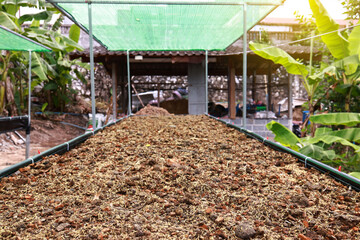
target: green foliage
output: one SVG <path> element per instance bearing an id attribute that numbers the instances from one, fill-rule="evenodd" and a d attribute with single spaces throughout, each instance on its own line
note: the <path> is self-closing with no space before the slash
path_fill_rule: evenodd
<path id="1" fill-rule="evenodd" d="M 360 113 L 330 113 L 328 114 L 322 114 L 310 116 L 310 121 L 314 122 L 315 123 L 325 125 L 341 125 L 350 126 L 348 127 L 354 126 L 360 123 Z"/>
<path id="2" fill-rule="evenodd" d="M 13 31 L 19 30 L 19 26 L 13 21 L 14 17 L 14 16 L 6 12 L 4 12 L 0 11 L 0 21 L 1 25 L 11 30 L 15 30 Z"/>
<path id="3" fill-rule="evenodd" d="M 349 173 L 349 175 L 354 177 L 360 179 L 360 172 L 353 172 Z"/>
<path id="4" fill-rule="evenodd" d="M 71 101 L 71 97 L 75 92 L 71 87 L 72 80 L 74 79 L 73 75 L 77 77 L 84 81 L 82 74 L 76 70 L 74 75 L 71 66 L 80 62 L 76 60 L 69 61 L 68 53 L 76 49 L 81 51 L 84 49 L 78 44 L 80 29 L 76 26 L 72 26 L 70 32 L 70 38 L 62 35 L 58 31 L 64 18 L 61 14 L 49 31 L 48 24 L 54 14 L 59 12 L 51 5 L 42 0 L 23 1 L 21 0 L 2 0 L 0 3 L 0 24 L 9 28 L 54 50 L 49 53 L 32 53 L 31 57 L 32 63 L 32 88 L 36 85 L 42 84 L 44 87 L 42 91 L 50 100 L 48 103 L 48 108 L 63 111 L 66 104 Z M 26 95 L 26 83 L 27 75 L 29 59 L 28 53 L 14 53 L 4 61 L 0 62 L 0 71 L 6 72 L 11 78 L 16 86 L 15 90 L 15 94 L 19 100 L 17 102 L 22 105 L 21 109 L 24 109 L 24 98 Z M 17 18 L 15 14 L 18 12 L 20 6 L 25 7 L 34 7 L 44 10 L 35 14 L 27 14 Z M 26 21 L 31 22 L 31 26 L 24 28 L 20 25 Z M 12 65 L 15 65 L 11 68 L 7 67 L 11 61 Z M 40 20 L 44 20 L 44 24 L 40 26 Z M 0 104 L 3 99 L 3 95 L 0 95 Z M 0 106 L 0 114 L 3 112 Z"/>
<path id="5" fill-rule="evenodd" d="M 309 144 L 309 145 L 302 147 L 304 148 L 299 149 L 299 152 L 314 159 L 321 161 L 326 160 L 334 160 L 336 156 L 335 151 L 333 150 L 324 150 L 324 148 L 313 144 Z"/>
<path id="6" fill-rule="evenodd" d="M 349 47 L 350 55 L 359 55 L 360 51 L 360 43 L 359 45 L 360 39 L 360 27 L 355 27 L 351 32 L 348 39 L 349 41 Z"/>
<path id="7" fill-rule="evenodd" d="M 70 28 L 69 33 L 69 38 L 75 42 L 76 44 L 79 41 L 80 37 L 80 29 L 77 25 L 73 24 Z"/>
<path id="8" fill-rule="evenodd" d="M 300 139 L 291 131 L 287 128 L 281 124 L 277 122 L 273 121 L 270 121 L 266 126 L 268 129 L 272 131 L 275 135 L 275 136 L 274 140 L 279 142 L 283 145 L 289 147 L 294 150 L 297 151 L 299 150 L 299 146 L 297 145 L 300 143 Z"/>
<path id="9" fill-rule="evenodd" d="M 285 67 L 288 73 L 298 75 L 307 76 L 308 72 L 305 66 L 301 63 L 297 61 L 293 58 L 287 53 L 283 50 L 279 48 L 274 47 L 270 45 L 250 42 L 249 46 L 250 46 L 251 51 L 252 50 L 258 55 L 266 59 L 272 60 L 275 64 L 280 64 Z"/>
<path id="10" fill-rule="evenodd" d="M 49 12 L 45 11 L 40 12 L 35 14 L 26 14 L 21 16 L 18 20 L 18 24 L 21 25 L 26 21 L 30 21 L 37 20 L 37 21 L 42 20 L 47 20 L 45 19 L 49 18 Z"/>
<path id="11" fill-rule="evenodd" d="M 43 113 L 48 105 L 48 103 L 44 103 L 41 108 L 41 110 Z"/>
<path id="12" fill-rule="evenodd" d="M 338 130 L 333 131 L 331 128 L 321 127 L 323 128 L 317 128 L 315 135 L 315 136 L 326 135 L 335 136 L 346 139 L 351 142 L 360 143 L 360 128 L 349 128 Z"/>
<path id="13" fill-rule="evenodd" d="M 347 15 L 347 19 L 356 19 L 356 20 L 360 19 L 360 0 L 343 0 L 342 3 L 346 9 L 346 10 L 345 14 Z"/>
<path id="14" fill-rule="evenodd" d="M 308 137 L 299 139 L 293 136 L 291 131 L 279 123 L 273 121 L 266 125 L 275 135 L 275 140 L 288 147 L 305 155 L 334 166 L 342 165 L 346 171 L 360 171 L 360 147 L 352 142 L 360 141 L 359 140 L 360 133 L 359 128 L 352 128 L 335 131 L 330 128 L 325 127 L 317 129 L 315 137 Z M 331 123 L 334 119 L 333 114 L 324 114 L 321 122 Z M 340 113 L 340 115 L 344 115 L 344 117 L 339 117 L 343 123 L 349 123 L 343 119 L 347 119 L 348 113 Z M 356 122 L 360 125 L 360 120 Z"/>
<path id="15" fill-rule="evenodd" d="M 316 20 L 317 29 L 321 34 L 325 33 L 329 33 L 322 36 L 321 37 L 323 41 L 327 46 L 334 58 L 340 59 L 349 56 L 348 43 L 345 38 L 345 37 L 340 35 L 337 31 L 339 29 L 339 25 L 331 18 L 319 0 L 309 0 L 310 5 L 313 15 Z"/>

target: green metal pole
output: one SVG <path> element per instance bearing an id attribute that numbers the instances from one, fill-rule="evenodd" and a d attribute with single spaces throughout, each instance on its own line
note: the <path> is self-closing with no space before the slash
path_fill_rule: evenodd
<path id="1" fill-rule="evenodd" d="M 311 40 L 310 51 L 310 61 L 309 66 L 310 64 L 310 70 L 309 75 L 312 75 L 312 67 L 313 57 L 313 53 L 314 41 L 315 31 L 312 31 L 311 34 L 311 38 L 310 42 Z"/>
<path id="2" fill-rule="evenodd" d="M 88 4 L 88 11 L 89 31 L 89 37 L 90 57 L 90 64 L 91 84 L 91 95 L 92 111 L 92 115 L 93 131 L 95 131 L 97 127 L 96 124 L 96 117 L 95 98 L 95 93 L 94 74 L 94 61 L 93 46 L 93 42 L 92 23 L 92 6 L 90 1 Z"/>
<path id="3" fill-rule="evenodd" d="M 130 69 L 130 65 L 129 54 L 129 50 L 127 50 L 127 70 L 128 86 L 128 115 L 131 115 L 132 114 L 131 105 L 131 100 L 132 96 L 131 91 L 131 86 Z"/>
<path id="4" fill-rule="evenodd" d="M 28 77 L 29 81 L 28 90 L 28 125 L 29 129 L 31 125 L 31 79 L 31 72 L 32 58 L 31 58 L 32 53 L 33 52 L 29 51 L 29 68 Z M 26 154 L 25 159 L 27 159 L 29 158 L 30 148 L 30 132 L 27 132 L 26 137 Z M 30 131 L 30 129 L 26 130 L 29 131 Z"/>
<path id="5" fill-rule="evenodd" d="M 205 110 L 206 108 L 205 113 L 208 114 L 208 50 L 206 50 L 205 53 Z"/>
<path id="6" fill-rule="evenodd" d="M 246 119 L 247 91 L 247 6 L 246 2 L 243 6 L 243 51 L 243 126 L 246 130 Z"/>

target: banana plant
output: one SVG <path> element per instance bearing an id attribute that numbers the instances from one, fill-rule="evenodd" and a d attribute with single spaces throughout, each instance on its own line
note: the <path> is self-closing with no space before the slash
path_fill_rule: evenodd
<path id="1" fill-rule="evenodd" d="M 82 74 L 71 68 L 73 64 L 79 65 L 79 61 L 75 60 L 71 61 L 67 55 L 70 52 L 76 49 L 80 51 L 84 49 L 78 43 L 80 33 L 80 29 L 75 25 L 71 26 L 69 37 L 61 35 L 60 28 L 63 18 L 61 15 L 49 30 L 47 25 L 54 14 L 58 12 L 52 5 L 44 1 L 32 0 L 34 1 L 10 0 L 0 0 L 0 24 L 6 26 L 11 29 L 52 49 L 53 53 L 32 53 L 31 57 L 32 63 L 32 73 L 33 77 L 32 88 L 36 85 L 41 84 L 45 86 L 44 91 L 51 91 L 50 96 L 54 97 L 55 107 L 59 107 L 63 108 L 64 104 L 68 101 L 67 95 L 71 89 L 71 82 L 74 78 L 75 74 L 78 78 L 83 79 Z M 15 16 L 20 7 L 38 7 L 44 11 L 34 14 L 28 14 L 24 15 L 19 18 Z M 25 67 L 29 61 L 29 57 L 28 53 L 21 53 L 16 55 L 16 59 L 12 59 L 12 63 L 25 63 Z M 3 91 L 0 83 L 0 112 L 3 100 L 2 102 Z M 19 78 L 21 74 L 17 74 L 7 71 L 11 75 L 13 79 Z M 29 27 L 22 28 L 21 24 L 25 22 L 31 22 Z M 0 65 L 6 65 L 3 60 Z M 19 85 L 21 90 L 23 85 L 20 83 Z M 41 27 L 40 21 L 44 22 Z M 19 96 L 25 95 L 20 93 Z M 26 66 L 23 70 L 26 71 Z"/>
<path id="2" fill-rule="evenodd" d="M 345 169 L 359 171 L 360 169 L 360 146 L 358 145 L 360 142 L 360 128 L 349 128 L 338 130 L 334 130 L 329 127 L 322 127 L 317 129 L 314 137 L 299 138 L 287 128 L 274 120 L 265 126 L 275 134 L 274 140 L 292 149 L 317 160 L 332 164 L 340 164 L 344 165 Z M 347 113 L 331 113 L 311 116 L 309 120 L 315 123 L 333 127 L 340 126 L 355 126 L 360 124 L 360 113 Z"/>
<path id="3" fill-rule="evenodd" d="M 276 64 L 280 64 L 285 68 L 288 73 L 296 75 L 301 75 L 302 82 L 308 96 L 308 103 L 310 115 L 313 115 L 316 104 L 314 98 L 320 82 L 319 78 L 311 79 L 313 78 L 308 78 L 309 72 L 309 67 L 301 62 L 296 60 L 283 50 L 282 49 L 265 44 L 256 43 L 250 42 L 249 46 L 252 51 L 263 58 L 271 60 Z M 312 134 L 314 131 L 312 129 Z"/>
<path id="4" fill-rule="evenodd" d="M 337 81 L 335 86 L 328 86 L 327 91 L 333 88 L 338 92 L 345 95 L 345 111 L 350 112 L 350 108 L 351 96 L 360 95 L 360 70 L 359 66 L 360 38 L 360 26 L 355 27 L 352 31 L 349 36 L 338 32 L 339 26 L 330 16 L 319 0 L 309 0 L 310 5 L 319 31 L 322 35 L 322 39 L 328 48 L 332 55 L 336 60 L 334 63 L 321 69 L 312 69 L 315 73 L 309 76 L 310 68 L 306 66 L 301 62 L 297 61 L 284 51 L 279 48 L 273 47 L 269 45 L 256 43 L 250 43 L 250 49 L 263 58 L 271 60 L 275 63 L 284 66 L 288 73 L 302 76 L 302 83 L 308 95 L 308 103 L 310 116 L 314 115 L 315 108 L 320 104 L 321 98 L 316 99 L 316 95 L 319 89 L 321 83 L 326 76 L 333 76 Z M 311 133 L 313 137 L 315 133 L 315 127 L 311 122 Z M 307 121 L 305 121 L 304 126 L 307 126 Z"/>
<path id="5" fill-rule="evenodd" d="M 311 76 L 315 81 L 319 81 L 318 77 L 323 77 L 324 73 L 334 76 L 337 81 L 335 91 L 345 96 L 345 111 L 350 112 L 350 104 L 352 96 L 360 96 L 360 68 L 359 70 L 360 58 L 360 27 L 355 27 L 348 36 L 346 32 L 339 32 L 339 26 L 329 15 L 319 0 L 309 0 L 310 6 L 314 16 L 319 33 L 324 35 L 321 36 L 322 40 L 326 45 L 334 58 L 336 59 L 331 68 L 324 69 L 320 75 L 316 76 Z"/>

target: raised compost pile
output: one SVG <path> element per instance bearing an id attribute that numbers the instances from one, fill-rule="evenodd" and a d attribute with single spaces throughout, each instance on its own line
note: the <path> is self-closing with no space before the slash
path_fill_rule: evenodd
<path id="1" fill-rule="evenodd" d="M 144 115 L 159 116 L 163 116 L 170 115 L 170 114 L 166 109 L 149 105 L 147 105 L 136 113 L 135 115 Z"/>
<path id="2" fill-rule="evenodd" d="M 315 239 L 359 239 L 360 206 L 358 193 L 313 169 L 307 169 L 290 155 L 275 151 L 227 126 L 205 116 L 177 116 L 147 117 L 135 116 L 127 119 L 95 135 L 75 149 L 60 156 L 51 156 L 36 164 L 22 169 L 14 175 L 2 179 L 0 183 L 0 238 L 5 239 L 137 239 Z"/>

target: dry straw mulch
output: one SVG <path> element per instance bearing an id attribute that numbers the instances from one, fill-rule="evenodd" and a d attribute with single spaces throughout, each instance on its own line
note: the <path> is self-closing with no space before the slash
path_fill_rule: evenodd
<path id="1" fill-rule="evenodd" d="M 180 116 L 146 117 L 135 116 L 125 120 L 97 134 L 78 147 L 63 155 L 47 157 L 41 163 L 21 169 L 20 173 L 0 180 L 0 237 L 4 239 L 181 239 L 359 239 L 359 194 L 336 182 L 331 178 L 312 169 L 307 169 L 288 154 L 277 152 L 216 121 L 203 116 Z"/>

